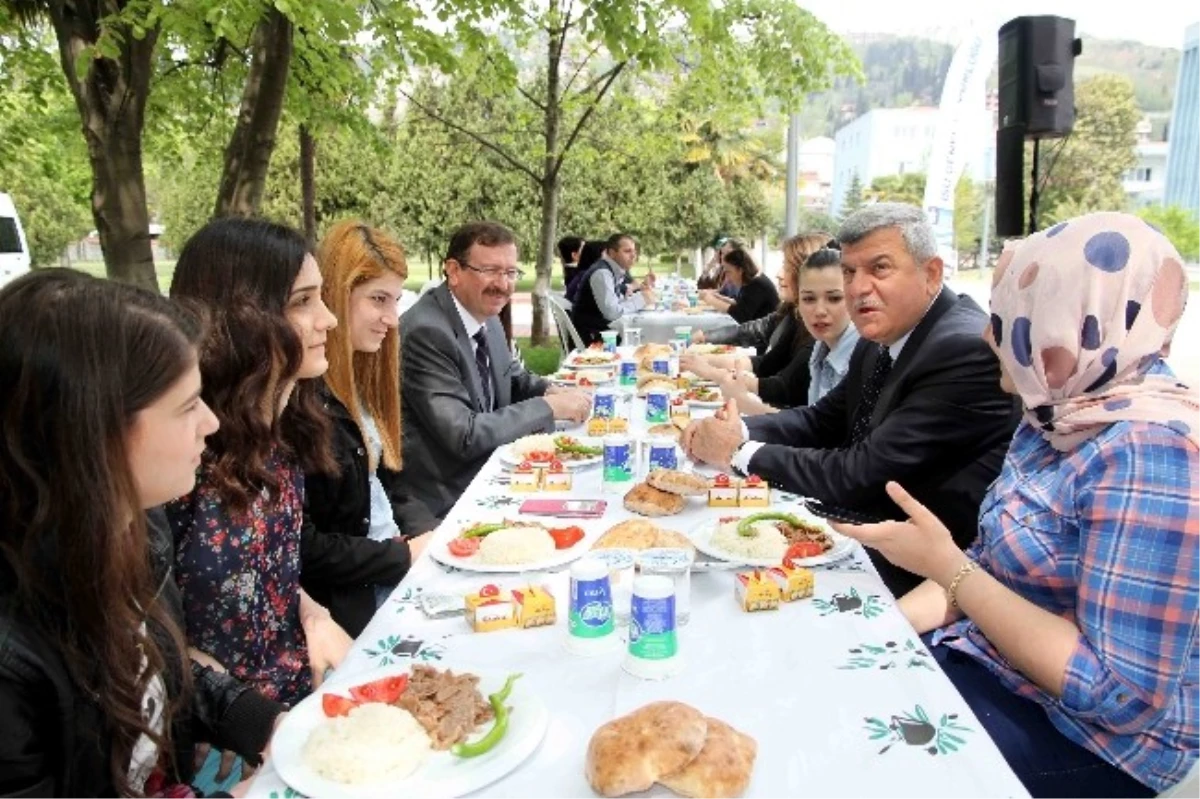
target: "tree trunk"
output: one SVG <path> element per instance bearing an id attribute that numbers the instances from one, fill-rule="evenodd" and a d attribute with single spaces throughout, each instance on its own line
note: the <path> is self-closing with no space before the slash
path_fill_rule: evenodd
<path id="1" fill-rule="evenodd" d="M 158 291 L 149 231 L 149 223 L 141 149 L 145 106 L 149 91 L 152 59 L 159 31 L 157 27 L 145 30 L 139 39 L 127 28 L 117 28 L 114 40 L 119 53 L 116 58 L 93 57 L 82 79 L 76 70 L 80 59 L 95 44 L 100 35 L 99 22 L 89 4 L 48 3 L 48 9 L 59 45 L 60 61 L 79 112 L 93 176 L 92 210 L 104 257 L 108 277 Z"/>
<path id="2" fill-rule="evenodd" d="M 541 217 L 538 258 L 536 264 L 536 277 L 532 300 L 531 344 L 535 346 L 545 346 L 549 337 L 548 312 L 546 295 L 550 288 L 554 258 L 561 180 L 557 166 L 560 129 L 562 109 L 561 104 L 560 72 L 561 54 L 564 34 L 561 29 L 555 29 L 548 41 L 547 90 L 544 118 L 545 153 L 541 184 Z"/>
<path id="3" fill-rule="evenodd" d="M 225 152 L 224 167 L 215 207 L 215 215 L 254 215 L 260 205 L 284 100 L 293 47 L 293 24 L 277 8 L 271 7 L 257 26 L 253 38 L 251 63 L 244 88 L 237 123 Z"/>
<path id="4" fill-rule="evenodd" d="M 310 246 L 315 246 L 317 239 L 315 211 L 315 141 L 308 126 L 303 124 L 299 126 L 300 174 L 302 194 L 302 209 L 303 229 Z"/>

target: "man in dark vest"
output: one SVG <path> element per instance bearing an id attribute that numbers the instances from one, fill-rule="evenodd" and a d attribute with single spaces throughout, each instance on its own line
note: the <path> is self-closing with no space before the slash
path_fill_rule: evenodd
<path id="1" fill-rule="evenodd" d="M 639 288 L 632 283 L 630 272 L 637 257 L 637 244 L 631 235 L 619 233 L 608 238 L 604 255 L 580 278 L 581 284 L 571 312 L 572 319 L 585 345 L 600 340 L 601 331 L 608 330 L 611 324 L 625 314 L 635 312 L 655 302 L 654 291 L 648 283 Z"/>

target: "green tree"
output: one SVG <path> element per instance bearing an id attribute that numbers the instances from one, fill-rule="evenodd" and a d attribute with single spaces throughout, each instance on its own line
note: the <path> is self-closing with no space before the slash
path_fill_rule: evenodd
<path id="1" fill-rule="evenodd" d="M 960 260 L 974 258 L 978 252 L 982 229 L 983 204 L 986 200 L 980 187 L 973 183 L 967 175 L 963 173 L 956 186 L 954 203 L 954 245 L 959 255 Z"/>
<path id="2" fill-rule="evenodd" d="M 1038 218 L 1039 228 L 1082 214 L 1102 210 L 1124 210 L 1126 202 L 1122 179 L 1125 172 L 1136 165 L 1136 125 L 1140 118 L 1131 83 L 1126 77 L 1102 74 L 1077 83 L 1075 97 L 1077 115 L 1073 131 L 1060 143 L 1043 146 L 1039 169 L 1045 185 L 1040 197 Z M 1026 163 L 1031 163 L 1031 155 L 1027 154 Z"/>
<path id="3" fill-rule="evenodd" d="M 894 175 L 882 176 L 874 179 L 870 187 L 865 193 L 866 198 L 876 202 L 897 202 L 915 205 L 919 207 L 923 205 L 926 177 L 925 173 L 906 173 Z"/>
<path id="4" fill-rule="evenodd" d="M 1192 262 L 1200 260 L 1200 231 L 1195 213 L 1178 206 L 1166 206 L 1159 205 L 1142 208 L 1137 211 L 1139 216 L 1159 229 L 1169 239 L 1185 260 Z"/>
<path id="5" fill-rule="evenodd" d="M 538 193 L 540 212 L 533 332 L 534 343 L 542 343 L 548 334 L 548 319 L 542 293 L 550 284 L 565 164 L 596 116 L 605 114 L 606 100 L 621 74 L 643 73 L 668 81 L 681 71 L 701 73 L 729 96 L 774 96 L 791 106 L 808 92 L 826 87 L 837 73 L 856 73 L 850 50 L 812 15 L 787 0 L 614 0 L 608 3 L 583 5 L 571 0 L 552 0 L 539 9 L 495 9 L 488 26 L 500 25 L 515 47 L 502 49 L 477 25 L 478 12 L 462 6 L 445 14 L 468 51 L 465 58 L 475 58 L 490 66 L 490 85 L 514 88 L 528 105 L 520 115 L 524 130 L 538 129 L 540 136 L 532 152 L 522 153 L 507 131 L 467 126 L 409 98 L 428 115 L 493 151 L 510 169 L 524 176 Z"/>
<path id="6" fill-rule="evenodd" d="M 844 221 L 851 215 L 862 207 L 864 203 L 863 189 L 861 181 L 856 170 L 852 176 L 850 184 L 843 199 L 838 219 L 839 224 Z"/>

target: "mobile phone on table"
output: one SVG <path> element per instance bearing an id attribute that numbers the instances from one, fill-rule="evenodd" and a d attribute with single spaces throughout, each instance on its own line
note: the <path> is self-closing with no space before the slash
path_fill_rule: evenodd
<path id="1" fill-rule="evenodd" d="M 827 504 L 817 500 L 809 498 L 804 500 L 805 507 L 814 515 L 827 520 L 852 524 L 872 524 L 887 521 L 883 517 Z"/>
<path id="2" fill-rule="evenodd" d="M 554 516 L 562 518 L 598 518 L 604 515 L 607 503 L 603 500 L 555 499 L 528 499 L 522 503 L 519 509 L 520 514 Z"/>

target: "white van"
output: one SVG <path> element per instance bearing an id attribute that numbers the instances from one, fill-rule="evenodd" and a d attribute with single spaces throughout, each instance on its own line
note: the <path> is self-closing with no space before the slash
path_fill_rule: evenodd
<path id="1" fill-rule="evenodd" d="M 31 263 L 25 235 L 14 205 L 9 194 L 0 192 L 0 286 L 29 271 Z"/>

